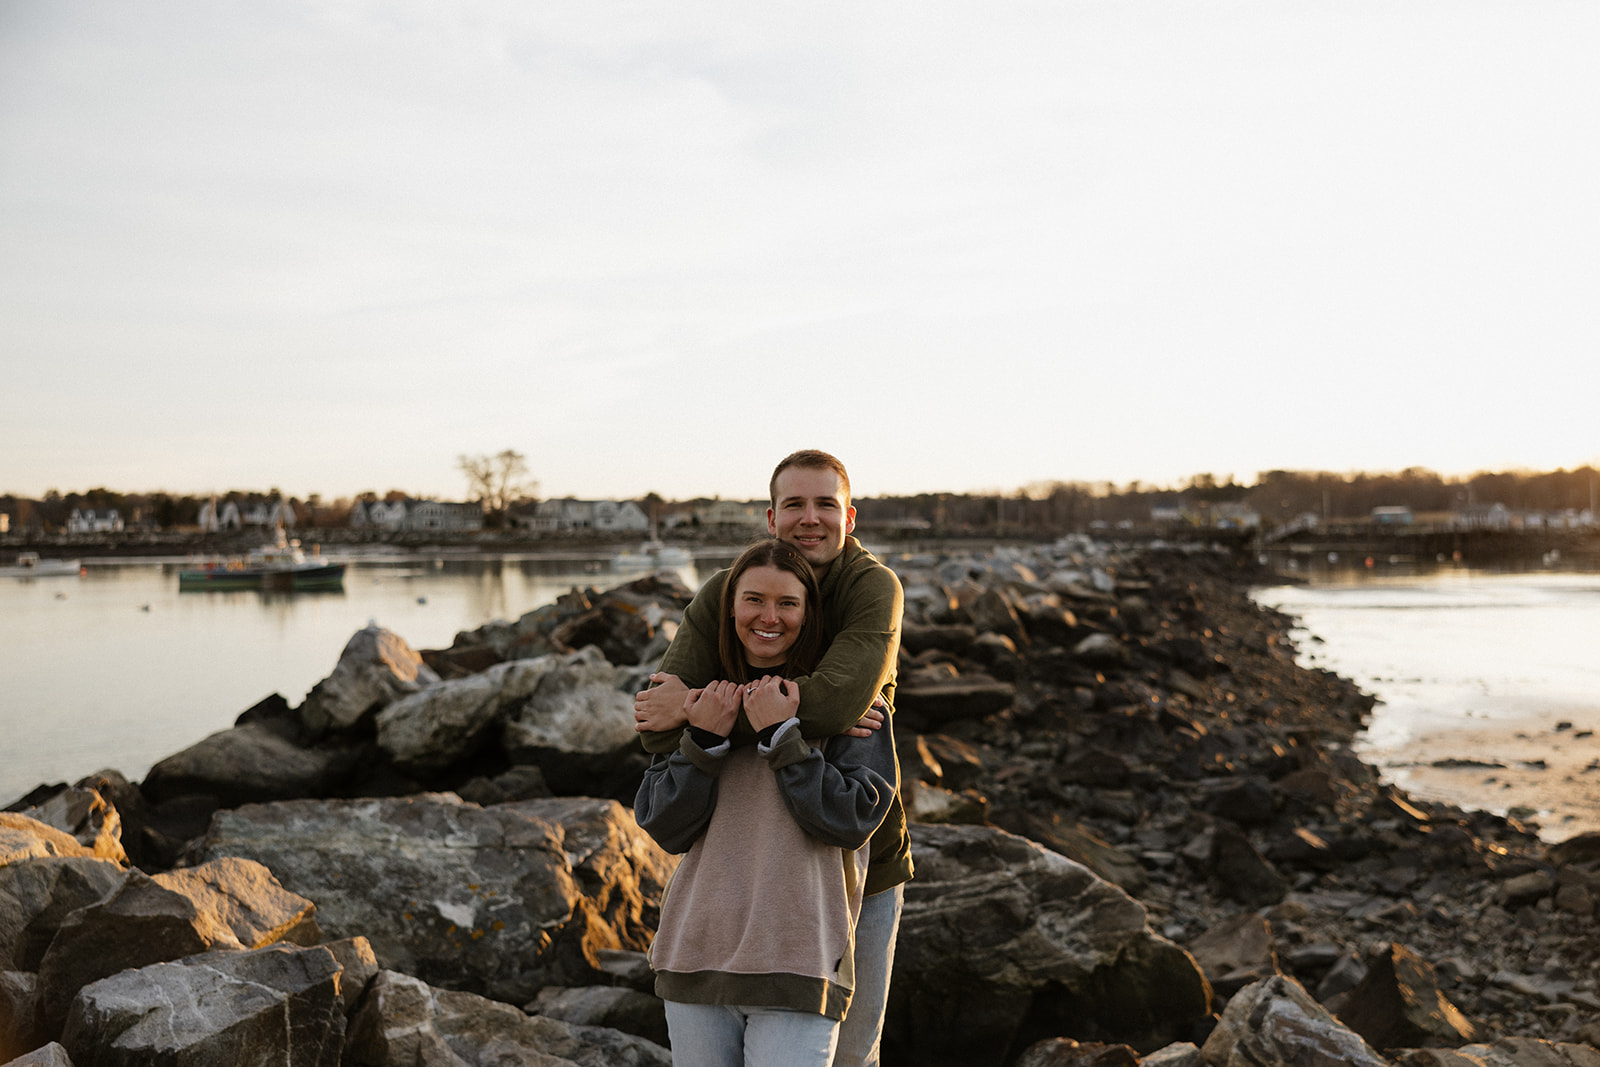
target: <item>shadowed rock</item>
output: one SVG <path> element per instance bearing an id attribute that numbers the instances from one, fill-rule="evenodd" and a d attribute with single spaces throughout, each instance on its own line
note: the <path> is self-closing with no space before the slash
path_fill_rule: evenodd
<path id="1" fill-rule="evenodd" d="M 310 917 L 315 908 L 310 901 L 286 891 L 259 863 L 229 860 L 151 877 L 132 869 L 106 898 L 72 913 L 64 920 L 39 963 L 40 1005 L 44 1023 L 52 1033 L 63 1023 L 73 996 L 83 987 L 119 971 L 182 958 L 215 949 L 254 948 L 297 933 L 308 940 L 317 936 Z"/>
<path id="2" fill-rule="evenodd" d="M 75 910 L 97 902 L 121 884 L 127 873 L 113 861 L 84 856 L 35 858 L 0 867 L 0 969 L 36 971 L 48 945 L 65 918 Z"/>
<path id="3" fill-rule="evenodd" d="M 215 796 L 224 806 L 321 795 L 335 788 L 356 766 L 360 749 L 336 745 L 313 748 L 300 747 L 267 724 L 250 722 L 210 735 L 194 745 L 155 764 L 140 787 L 150 801 L 159 803 L 187 795 Z"/>
<path id="4" fill-rule="evenodd" d="M 221 1064 L 283 1063 L 304 1067 L 338 1067 L 346 1022 L 339 986 L 340 966 L 327 947 L 301 948 L 280 945 L 247 952 L 211 952 L 115 974 L 85 987 L 73 1001 L 61 1040 L 76 1062 L 113 1067 L 135 1067 L 155 1063 L 177 1067 L 214 1067 Z"/>
<path id="5" fill-rule="evenodd" d="M 377 976 L 362 1007 L 352 1019 L 346 1062 L 363 1067 L 406 1067 L 410 1065 L 495 1064 L 505 1067 L 671 1067 L 673 1060 L 666 1049 L 644 1039 L 613 1030 L 576 1025 L 540 1016 L 529 1016 L 513 1006 L 467 993 L 440 990 L 406 974 L 386 971 Z"/>
<path id="6" fill-rule="evenodd" d="M 1474 1039 L 1476 1027 L 1440 992 L 1433 967 L 1406 946 L 1393 944 L 1372 961 L 1363 980 L 1353 989 L 1338 1014 L 1342 1021 L 1373 1045 L 1382 1049 L 1433 1046 L 1459 1046 Z"/>
<path id="7" fill-rule="evenodd" d="M 907 887 L 885 1038 L 907 1062 L 922 1064 L 997 1064 L 1044 1019 L 1076 1019 L 1080 1037 L 1102 1037 L 1155 1047 L 1210 1012 L 1210 987 L 1189 954 L 1149 930 L 1145 909 L 1123 891 L 1078 864 L 1014 835 L 986 827 L 918 826 L 912 836 L 917 876 Z"/>

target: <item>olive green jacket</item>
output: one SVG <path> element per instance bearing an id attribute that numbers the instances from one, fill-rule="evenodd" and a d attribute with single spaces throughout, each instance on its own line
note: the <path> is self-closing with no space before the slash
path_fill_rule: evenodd
<path id="1" fill-rule="evenodd" d="M 820 583 L 821 611 L 827 648 L 815 671 L 796 680 L 800 690 L 799 716 L 803 736 L 812 739 L 834 736 L 852 727 L 880 693 L 893 709 L 904 595 L 898 577 L 849 535 L 844 548 Z M 658 671 L 675 675 L 692 689 L 719 679 L 718 634 L 721 594 L 727 573 L 725 569 L 708 578 L 685 611 L 682 624 L 664 656 Z M 905 812 L 898 796 L 889 815 L 872 839 L 872 861 L 865 891 L 870 895 L 910 880 L 912 865 Z M 681 730 L 641 733 L 642 744 L 651 754 L 677 750 Z M 742 712 L 732 735 L 735 744 L 755 742 L 755 732 Z"/>

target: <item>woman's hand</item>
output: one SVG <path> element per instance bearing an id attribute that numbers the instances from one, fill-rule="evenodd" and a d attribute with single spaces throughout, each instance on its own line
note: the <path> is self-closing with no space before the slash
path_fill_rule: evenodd
<path id="1" fill-rule="evenodd" d="M 743 697 L 744 709 L 751 724 L 758 732 L 768 726 L 783 722 L 797 714 L 799 705 L 799 691 L 797 686 L 777 676 L 765 676 L 744 688 Z"/>
<path id="2" fill-rule="evenodd" d="M 740 684 L 728 681 L 713 682 L 701 689 L 690 690 L 685 698 L 684 710 L 688 723 L 724 737 L 730 735 L 737 718 L 743 693 Z"/>

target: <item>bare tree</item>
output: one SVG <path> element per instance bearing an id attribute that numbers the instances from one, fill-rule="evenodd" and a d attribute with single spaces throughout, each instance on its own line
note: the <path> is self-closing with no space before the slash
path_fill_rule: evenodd
<path id="1" fill-rule="evenodd" d="M 481 503 L 485 510 L 498 525 L 505 525 L 507 513 L 511 504 L 534 490 L 537 483 L 524 480 L 528 472 L 525 455 L 508 448 L 493 456 L 460 454 L 456 464 L 468 480 L 470 495 Z"/>

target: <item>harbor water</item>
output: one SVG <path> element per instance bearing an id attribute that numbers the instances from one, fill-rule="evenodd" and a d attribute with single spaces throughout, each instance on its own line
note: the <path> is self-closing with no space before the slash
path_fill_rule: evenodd
<path id="1" fill-rule="evenodd" d="M 179 592 L 179 562 L 87 561 L 81 576 L 0 580 L 0 808 L 42 783 L 75 781 L 101 769 L 116 769 L 133 781 L 141 780 L 155 762 L 233 724 L 240 712 L 276 692 L 295 705 L 333 669 L 348 639 L 374 621 L 421 649 L 449 647 L 457 633 L 496 620 L 513 619 L 578 587 L 604 589 L 639 576 L 642 570 L 619 571 L 598 551 L 594 558 L 402 556 L 351 560 L 341 591 L 291 593 L 250 590 Z M 701 579 L 693 564 L 672 568 L 692 590 Z M 701 565 L 710 569 L 728 562 L 713 551 Z"/>
<path id="2" fill-rule="evenodd" d="M 1256 601 L 1296 617 L 1301 662 L 1346 676 L 1379 700 L 1354 750 L 1388 779 L 1415 796 L 1536 820 L 1542 836 L 1553 841 L 1600 828 L 1600 574 L 1547 571 L 1497 572 L 1454 567 L 1393 567 L 1381 564 L 1313 574 L 1309 583 L 1257 589 Z"/>
<path id="3" fill-rule="evenodd" d="M 276 692 L 295 705 L 332 669 L 351 634 L 375 621 L 419 649 L 448 647 L 457 633 L 497 619 L 513 619 L 577 587 L 607 588 L 638 575 L 614 572 L 608 556 L 591 559 L 414 555 L 351 560 L 342 591 L 320 593 L 179 592 L 177 562 L 91 562 L 80 576 L 0 581 L 0 807 L 42 783 L 72 781 L 108 768 L 140 781 L 154 763 L 233 723 L 240 712 Z M 1380 700 L 1355 748 L 1390 780 L 1419 796 L 1535 819 L 1553 841 L 1600 825 L 1600 574 L 1380 568 L 1313 573 L 1309 582 L 1260 588 L 1255 599 L 1296 617 L 1302 662 L 1342 673 Z M 731 555 L 701 553 L 678 572 L 690 589 Z"/>

